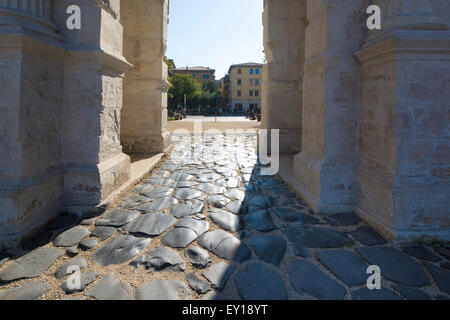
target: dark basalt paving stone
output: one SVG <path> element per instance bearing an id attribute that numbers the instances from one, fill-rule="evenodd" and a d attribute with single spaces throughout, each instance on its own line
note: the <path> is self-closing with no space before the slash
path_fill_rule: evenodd
<path id="1" fill-rule="evenodd" d="M 441 266 L 446 269 L 450 270 L 450 262 L 449 261 L 442 263 L 442 265 Z M 1 262 L 0 264 L 1 266 Z"/>
<path id="2" fill-rule="evenodd" d="M 230 201 L 229 199 L 223 196 L 219 195 L 211 195 L 213 196 L 208 196 L 207 201 L 208 205 L 217 208 L 224 208 Z"/>
<path id="3" fill-rule="evenodd" d="M 154 178 L 162 178 L 164 179 L 169 177 L 170 176 L 170 172 L 166 170 L 160 170 L 162 171 L 157 171 L 152 173 L 151 177 Z"/>
<path id="4" fill-rule="evenodd" d="M 80 224 L 80 225 L 85 226 L 89 226 L 94 225 L 97 219 L 97 217 L 93 217 L 95 218 L 86 219 L 81 221 Z"/>
<path id="5" fill-rule="evenodd" d="M 160 271 L 165 270 L 169 271 L 174 272 L 184 271 L 186 267 L 184 260 L 179 256 L 177 252 L 169 248 L 165 247 L 158 246 L 149 251 L 146 255 L 138 258 L 129 264 L 137 267 L 142 265 L 151 272 L 156 271 Z"/>
<path id="6" fill-rule="evenodd" d="M 269 210 L 275 214 L 282 220 L 290 222 L 296 221 L 298 224 L 303 225 L 315 225 L 320 223 L 320 221 L 319 220 L 308 213 L 304 213 L 310 211 L 307 209 L 301 210 L 297 210 L 292 208 L 286 207 L 274 207 Z"/>
<path id="7" fill-rule="evenodd" d="M 99 274 L 96 272 L 85 272 L 80 275 L 80 286 L 78 287 L 73 287 L 74 284 L 70 281 L 66 281 L 61 287 L 62 290 L 67 294 L 71 294 L 76 292 L 80 292 L 84 291 L 84 289 L 92 283 L 98 278 Z"/>
<path id="8" fill-rule="evenodd" d="M 399 292 L 402 296 L 408 300 L 431 300 L 431 299 L 425 292 L 421 290 L 416 288 L 397 285 L 392 288 Z"/>
<path id="9" fill-rule="evenodd" d="M 250 239 L 249 244 L 259 259 L 277 266 L 281 263 L 287 249 L 287 245 L 285 240 L 281 237 L 277 235 L 261 235 L 259 234 L 254 236 Z"/>
<path id="10" fill-rule="evenodd" d="M 267 208 L 271 206 L 272 204 L 269 198 L 264 196 L 259 195 L 254 197 L 248 201 L 248 205 L 251 206 L 259 208 Z"/>
<path id="11" fill-rule="evenodd" d="M 388 243 L 386 239 L 384 238 L 370 227 L 366 226 L 363 226 L 351 232 L 350 233 L 354 239 L 364 245 L 370 246 L 387 244 Z"/>
<path id="12" fill-rule="evenodd" d="M 299 257 L 305 258 L 305 259 L 309 257 L 309 253 L 308 253 L 307 249 L 304 248 L 298 245 L 294 245 L 293 250 L 294 254 Z"/>
<path id="13" fill-rule="evenodd" d="M 187 228 L 192 230 L 198 235 L 196 236 L 200 236 L 209 230 L 210 226 L 209 222 L 204 221 L 195 217 L 185 217 L 176 223 L 175 228 Z"/>
<path id="14" fill-rule="evenodd" d="M 335 214 L 329 215 L 329 219 L 330 218 L 336 222 L 339 226 L 355 226 L 364 221 L 358 216 L 354 213 L 337 213 L 339 214 Z"/>
<path id="15" fill-rule="evenodd" d="M 46 229 L 51 230 L 67 229 L 72 227 L 79 223 L 82 220 L 81 215 L 73 214 L 63 214 L 49 223 L 46 227 Z"/>
<path id="16" fill-rule="evenodd" d="M 428 285 L 429 282 L 422 267 L 414 260 L 399 249 L 388 247 L 363 247 L 356 250 L 372 265 L 376 265 L 380 267 L 383 277 L 401 284 L 409 286 L 421 286 Z"/>
<path id="17" fill-rule="evenodd" d="M 194 199 L 200 197 L 202 194 L 203 193 L 195 189 L 186 188 L 182 188 L 180 189 L 179 189 L 175 192 L 174 197 L 182 201 L 184 201 Z"/>
<path id="18" fill-rule="evenodd" d="M 190 202 L 184 202 L 186 203 L 181 203 L 171 208 L 170 213 L 173 216 L 179 218 L 191 215 L 193 214 L 191 212 L 193 204 Z"/>
<path id="19" fill-rule="evenodd" d="M 295 290 L 300 294 L 308 294 L 318 299 L 329 300 L 340 300 L 344 298 L 346 291 L 344 287 L 324 273 L 317 267 L 313 264 L 305 260 L 296 260 L 289 266 L 289 275 L 290 281 Z"/>
<path id="20" fill-rule="evenodd" d="M 163 233 L 171 227 L 176 221 L 174 217 L 166 214 L 158 213 L 147 213 L 149 214 L 142 215 L 135 220 L 129 224 L 123 229 L 131 233 L 135 233 L 144 234 L 150 236 L 157 236 Z"/>
<path id="21" fill-rule="evenodd" d="M 101 226 L 97 226 L 92 233 L 91 236 L 95 236 L 96 237 L 101 241 L 103 241 L 109 238 L 114 234 L 115 234 L 117 230 L 115 227 Z"/>
<path id="22" fill-rule="evenodd" d="M 187 228 L 175 228 L 171 230 L 163 237 L 161 241 L 164 245 L 169 246 L 175 248 L 184 248 L 186 247 L 198 238 L 198 234 L 191 229 Z"/>
<path id="23" fill-rule="evenodd" d="M 443 256 L 447 259 L 450 259 L 450 249 L 449 247 L 435 246 L 434 249 L 436 252 Z"/>
<path id="24" fill-rule="evenodd" d="M 388 289 L 383 288 L 380 290 L 370 290 L 366 288 L 362 288 L 352 292 L 352 299 L 355 300 L 403 300 L 400 296 L 393 291 Z"/>
<path id="25" fill-rule="evenodd" d="M 209 173 L 207 174 L 203 174 L 199 175 L 197 181 L 204 183 L 206 183 L 213 182 L 222 178 L 222 176 L 218 174 L 214 173 Z"/>
<path id="26" fill-rule="evenodd" d="M 77 226 L 65 231 L 57 236 L 53 241 L 53 245 L 59 247 L 69 247 L 73 246 L 77 244 L 91 233 L 90 230 L 84 227 L 80 226 Z"/>
<path id="27" fill-rule="evenodd" d="M 150 199 L 144 196 L 140 196 L 136 195 L 138 196 L 132 196 L 125 199 L 121 202 L 119 206 L 122 208 L 127 209 L 131 209 L 143 203 L 146 203 L 151 201 Z"/>
<path id="28" fill-rule="evenodd" d="M 111 300 L 115 301 L 122 300 L 131 300 L 133 297 L 133 289 L 128 283 L 117 280 L 111 272 L 102 278 L 94 287 L 88 290 L 85 294 L 98 300 Z"/>
<path id="29" fill-rule="evenodd" d="M 193 179 L 195 177 L 192 175 L 180 172 L 175 172 L 168 178 L 175 181 L 189 181 Z"/>
<path id="30" fill-rule="evenodd" d="M 226 188 L 225 187 L 217 186 L 213 184 L 209 183 L 204 183 L 197 186 L 197 189 L 202 191 L 210 195 L 217 194 L 223 194 L 226 192 Z"/>
<path id="31" fill-rule="evenodd" d="M 426 261 L 425 260 L 424 264 L 427 269 L 431 274 L 434 280 L 440 289 L 442 291 L 450 295 L 450 272 L 441 268 L 438 267 Z"/>
<path id="32" fill-rule="evenodd" d="M 238 179 L 230 177 L 230 178 L 221 179 L 216 181 L 215 184 L 219 186 L 230 188 L 235 188 L 239 186 L 240 182 Z"/>
<path id="33" fill-rule="evenodd" d="M 191 300 L 191 294 L 189 289 L 184 283 L 180 281 L 166 280 L 158 280 L 149 282 L 138 288 L 136 292 L 136 300 Z"/>
<path id="34" fill-rule="evenodd" d="M 243 201 L 237 200 L 235 201 L 233 201 L 226 206 L 226 210 L 227 210 L 235 214 L 246 214 L 247 209 L 245 204 Z"/>
<path id="35" fill-rule="evenodd" d="M 232 235 L 222 230 L 215 230 L 205 234 L 199 238 L 198 242 L 201 246 L 217 255 L 222 258 L 235 261 L 241 263 L 250 259 L 251 255 L 251 251 L 249 247 L 238 239 Z"/>
<path id="36" fill-rule="evenodd" d="M 61 279 L 71 274 L 76 271 L 77 271 L 76 268 L 78 268 L 78 270 L 82 270 L 86 268 L 88 264 L 87 260 L 84 258 L 76 258 L 67 262 L 63 265 L 57 269 L 55 275 L 57 279 Z"/>
<path id="37" fill-rule="evenodd" d="M 53 231 L 43 231 L 32 237 L 25 240 L 22 244 L 22 248 L 27 251 L 30 251 L 36 249 L 49 243 L 53 240 Z"/>
<path id="38" fill-rule="evenodd" d="M 140 191 L 141 194 L 151 199 L 157 199 L 167 197 L 171 195 L 173 193 L 174 189 L 169 187 L 162 187 L 154 188 L 150 186 L 151 187 L 146 187 Z"/>
<path id="39" fill-rule="evenodd" d="M 230 189 L 225 193 L 225 197 L 226 196 L 233 199 L 243 201 L 245 198 L 245 192 L 238 189 Z"/>
<path id="40" fill-rule="evenodd" d="M 209 212 L 209 216 L 214 223 L 220 227 L 228 231 L 235 232 L 239 231 L 243 228 L 243 224 L 241 222 L 241 218 L 227 211 L 218 209 L 211 209 Z"/>
<path id="41" fill-rule="evenodd" d="M 200 268 L 204 268 L 208 267 L 211 263 L 211 258 L 208 252 L 205 250 L 198 247 L 190 247 L 192 248 L 187 248 L 184 252 L 185 257 L 196 267 Z"/>
<path id="42" fill-rule="evenodd" d="M 317 255 L 318 260 L 324 264 L 335 276 L 346 284 L 346 285 L 351 287 L 365 284 L 367 280 L 367 265 L 361 258 L 351 251 L 345 250 L 328 250 L 319 252 Z"/>
<path id="43" fill-rule="evenodd" d="M 181 181 L 176 184 L 177 189 L 178 188 L 190 188 L 195 186 L 199 184 L 198 182 L 194 181 Z"/>
<path id="44" fill-rule="evenodd" d="M 99 248 L 95 251 L 92 257 L 93 261 L 103 266 L 106 266 L 124 263 L 132 259 L 142 251 L 151 241 L 151 239 L 143 238 L 139 238 L 129 235 L 119 235 L 118 237 L 105 244 Z"/>
<path id="45" fill-rule="evenodd" d="M 246 269 L 237 272 L 234 279 L 240 295 L 244 300 L 287 300 L 288 296 L 285 284 L 279 274 L 260 263 L 250 263 Z"/>
<path id="46" fill-rule="evenodd" d="M 210 268 L 202 272 L 202 274 L 211 284 L 214 289 L 222 290 L 225 286 L 235 269 L 235 267 L 225 262 L 221 262 L 211 266 Z"/>
<path id="47" fill-rule="evenodd" d="M 33 282 L 14 288 L 10 289 L 6 291 L 0 293 L 0 301 L 10 300 L 21 301 L 32 300 L 36 300 L 46 293 L 51 290 L 51 286 L 49 284 L 42 282 Z"/>
<path id="48" fill-rule="evenodd" d="M 156 200 L 151 203 L 142 205 L 137 207 L 136 209 L 142 211 L 146 213 L 153 213 L 167 209 L 179 203 L 177 199 L 170 197 L 166 197 L 164 198 L 160 198 Z"/>
<path id="49" fill-rule="evenodd" d="M 432 251 L 423 246 L 417 245 L 413 245 L 415 246 L 410 246 L 404 247 L 402 248 L 405 253 L 417 258 L 424 260 L 427 260 L 433 262 L 437 262 L 442 260 L 443 259 L 432 252 Z"/>
<path id="50" fill-rule="evenodd" d="M 135 210 L 131 210 L 119 209 L 120 210 L 115 210 L 108 213 L 104 215 L 102 219 L 97 223 L 97 226 L 101 226 L 120 227 L 125 225 L 129 223 L 139 216 L 140 212 Z"/>
<path id="51" fill-rule="evenodd" d="M 193 273 L 188 273 L 186 276 L 186 280 L 191 288 L 192 289 L 199 294 L 204 294 L 212 290 L 211 286 L 209 284 L 204 281 L 200 279 Z"/>
<path id="52" fill-rule="evenodd" d="M 64 251 L 56 248 L 39 248 L 17 259 L 0 272 L 0 281 L 11 281 L 26 278 L 32 278 L 40 276 L 43 273 L 60 257 L 64 254 Z"/>
<path id="53" fill-rule="evenodd" d="M 193 203 L 192 207 L 191 212 L 192 215 L 200 213 L 202 213 L 204 209 L 204 205 L 202 201 L 198 200 L 194 200 Z"/>
<path id="54" fill-rule="evenodd" d="M 144 181 L 144 188 L 153 187 L 167 187 L 172 188 L 176 187 L 177 183 L 178 182 L 171 179 L 149 179 Z"/>
<path id="55" fill-rule="evenodd" d="M 286 226 L 286 234 L 289 240 L 293 242 L 302 247 L 309 248 L 337 248 L 352 245 L 353 241 L 345 235 L 339 232 L 332 229 L 323 227 L 303 226 Z"/>
<path id="56" fill-rule="evenodd" d="M 8 262 L 10 258 L 8 257 L 0 257 L 0 267 L 1 267 Z"/>
<path id="57" fill-rule="evenodd" d="M 98 241 L 97 240 L 93 238 L 89 238 L 89 239 L 82 240 L 79 244 L 79 246 L 81 249 L 86 251 L 94 248 L 98 245 Z"/>
<path id="58" fill-rule="evenodd" d="M 78 246 L 74 246 L 66 249 L 66 254 L 70 257 L 71 257 L 75 256 L 79 254 L 79 251 L 77 247 Z"/>
<path id="59" fill-rule="evenodd" d="M 277 227 L 273 222 L 269 212 L 267 210 L 263 209 L 262 210 L 258 210 L 247 216 L 243 217 L 244 220 L 247 226 L 258 231 L 264 232 L 268 232 L 276 229 Z"/>

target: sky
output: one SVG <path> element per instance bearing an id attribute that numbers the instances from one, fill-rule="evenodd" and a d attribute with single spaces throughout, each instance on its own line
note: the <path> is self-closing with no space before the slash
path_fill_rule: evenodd
<path id="1" fill-rule="evenodd" d="M 262 22 L 263 0 L 170 0 L 170 12 L 168 30 L 168 45 L 166 56 L 174 60 L 177 67 L 188 67 L 200 66 L 209 67 L 216 70 L 216 79 L 222 78 L 228 71 L 229 67 L 233 64 L 250 62 L 263 63 L 263 29 Z"/>

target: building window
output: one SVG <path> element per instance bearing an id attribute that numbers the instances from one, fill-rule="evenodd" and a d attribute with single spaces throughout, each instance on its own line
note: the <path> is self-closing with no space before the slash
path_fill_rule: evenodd
<path id="1" fill-rule="evenodd" d="M 252 86 L 254 85 L 254 79 L 249 79 L 249 85 Z"/>
<path id="2" fill-rule="evenodd" d="M 259 84 L 259 79 L 255 79 L 255 85 L 258 86 Z"/>
<path id="3" fill-rule="evenodd" d="M 239 69 L 237 70 L 238 74 L 242 74 L 242 69 Z"/>
<path id="4" fill-rule="evenodd" d="M 254 94 L 253 90 L 250 90 L 249 92 L 249 96 L 252 97 Z"/>
<path id="5" fill-rule="evenodd" d="M 237 92 L 237 96 L 240 97 L 242 96 L 242 94 L 241 90 L 238 90 Z"/>
<path id="6" fill-rule="evenodd" d="M 240 79 L 238 79 L 237 82 L 238 85 L 242 85 L 242 80 Z"/>
<path id="7" fill-rule="evenodd" d="M 258 97 L 259 95 L 259 90 L 255 90 L 255 96 Z"/>
<path id="8" fill-rule="evenodd" d="M 255 69 L 255 74 L 259 75 L 260 71 L 259 69 Z"/>
<path id="9" fill-rule="evenodd" d="M 191 74 L 192 77 L 195 78 L 195 74 Z"/>
<path id="10" fill-rule="evenodd" d="M 249 69 L 249 73 L 252 74 L 254 73 L 254 69 Z"/>
<path id="11" fill-rule="evenodd" d="M 203 77 L 203 79 L 209 79 L 209 75 L 208 74 L 204 74 Z"/>

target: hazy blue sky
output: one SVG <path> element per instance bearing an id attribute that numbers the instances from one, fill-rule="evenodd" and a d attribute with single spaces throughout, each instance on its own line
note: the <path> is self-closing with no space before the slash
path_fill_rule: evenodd
<path id="1" fill-rule="evenodd" d="M 220 79 L 227 71 L 231 64 L 250 62 L 263 63 L 263 29 L 262 22 L 263 0 L 170 0 L 170 20 L 168 28 L 168 42 L 167 57 L 174 59 L 177 67 L 196 66 L 204 66 L 216 69 L 216 79 Z"/>

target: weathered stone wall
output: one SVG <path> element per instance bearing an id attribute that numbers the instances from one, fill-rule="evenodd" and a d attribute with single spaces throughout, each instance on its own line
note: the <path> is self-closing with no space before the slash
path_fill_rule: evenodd
<path id="1" fill-rule="evenodd" d="M 306 16 L 305 0 L 265 0 L 264 5 L 263 21 L 264 25 L 264 48 L 267 60 L 263 73 L 262 108 L 262 127 L 268 129 L 280 129 L 280 154 L 295 154 L 301 151 L 302 105 L 304 51 L 304 39 Z"/>
<path id="2" fill-rule="evenodd" d="M 124 54 L 128 61 L 133 64 L 133 68 L 126 74 L 124 81 L 124 109 L 122 113 L 122 126 L 121 139 L 126 152 L 131 153 L 149 153 L 165 151 L 169 145 L 169 135 L 167 131 L 167 92 L 170 86 L 167 80 L 168 74 L 167 66 L 163 60 L 166 49 L 168 14 L 168 0 L 128 0 L 122 2 L 122 23 L 124 27 Z"/>
<path id="3" fill-rule="evenodd" d="M 130 159 L 122 151 L 120 140 L 120 114 L 122 106 L 122 90 L 123 74 L 130 66 L 122 55 L 123 28 L 120 22 L 120 1 L 95 1 L 91 2 L 58 0 L 55 4 L 53 14 L 61 32 L 62 41 L 68 49 L 64 72 L 64 163 L 65 167 L 64 196 L 66 208 L 97 205 L 130 178 Z M 65 26 L 65 10 L 69 4 L 78 4 L 82 10 L 82 21 L 81 30 L 68 30 Z"/>
<path id="4" fill-rule="evenodd" d="M 41 19 L 49 19 L 48 0 L 35 7 L 27 6 L 29 3 L 15 3 L 18 7 L 11 2 L 0 6 L 1 13 L 0 40 L 0 217 L 0 248 L 7 246 L 14 246 L 21 235 L 33 232 L 44 223 L 59 213 L 62 207 L 63 169 L 62 156 L 63 152 L 61 134 L 63 89 L 62 85 L 64 57 L 64 50 L 57 45 L 57 36 L 54 32 L 54 27 L 49 20 L 35 24 L 30 23 L 23 27 L 23 21 L 29 14 Z"/>
<path id="5" fill-rule="evenodd" d="M 365 1 L 322 1 L 312 0 L 307 2 L 307 24 L 305 42 L 305 60 L 303 86 L 302 152 L 296 156 L 294 163 L 294 174 L 299 184 L 302 195 L 317 212 L 324 213 L 353 211 L 355 199 L 355 176 L 357 156 L 357 139 L 359 96 L 359 65 L 354 53 L 363 45 L 366 30 L 365 23 Z"/>
<path id="6" fill-rule="evenodd" d="M 370 35 L 363 49 L 357 54 L 362 64 L 362 100 L 360 127 L 357 208 L 359 213 L 395 241 L 429 240 L 450 240 L 450 217 L 448 213 L 450 201 L 450 151 L 449 134 L 450 80 L 450 34 L 448 27 L 449 6 L 447 1 L 418 1 L 403 1 L 379 2 L 385 14 L 385 28 Z M 446 10 L 446 20 L 441 13 Z"/>

